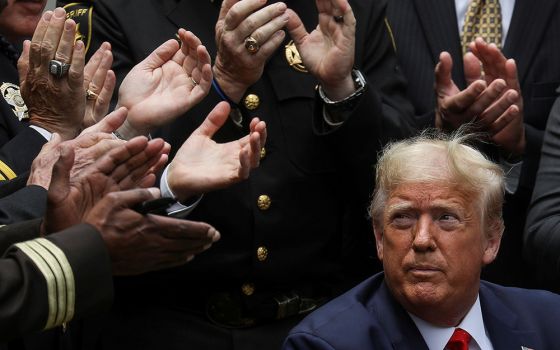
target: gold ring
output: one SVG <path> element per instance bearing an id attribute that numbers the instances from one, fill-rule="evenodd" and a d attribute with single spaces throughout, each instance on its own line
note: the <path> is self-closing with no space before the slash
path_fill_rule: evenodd
<path id="1" fill-rule="evenodd" d="M 98 98 L 98 94 L 94 92 L 89 89 L 87 89 L 86 92 L 86 99 L 89 100 L 96 100 Z"/>
<path id="2" fill-rule="evenodd" d="M 245 42 L 245 47 L 250 54 L 254 54 L 258 52 L 260 48 L 260 46 L 256 39 L 254 37 L 250 36 L 249 36 L 245 39 L 244 44 Z"/>
<path id="3" fill-rule="evenodd" d="M 196 87 L 196 86 L 200 84 L 194 80 L 196 79 L 194 79 L 191 75 L 190 79 L 194 86 Z"/>

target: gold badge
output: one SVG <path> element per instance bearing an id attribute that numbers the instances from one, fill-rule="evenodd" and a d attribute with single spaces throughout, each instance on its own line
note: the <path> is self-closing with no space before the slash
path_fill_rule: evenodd
<path id="1" fill-rule="evenodd" d="M 303 73 L 307 73 L 308 72 L 306 68 L 303 63 L 303 62 L 294 42 L 291 40 L 285 47 L 285 56 L 288 63 L 291 67 L 298 71 Z"/>
<path id="2" fill-rule="evenodd" d="M 0 87 L 0 91 L 2 96 L 5 100 L 11 107 L 14 113 L 19 120 L 28 119 L 29 117 L 28 113 L 28 109 L 20 93 L 19 86 L 11 83 L 3 83 Z"/>
<path id="3" fill-rule="evenodd" d="M 75 21 L 77 26 L 76 31 L 75 40 L 82 40 L 84 43 L 86 51 L 89 49 L 91 41 L 92 25 L 92 20 L 93 6 L 85 3 L 71 3 L 63 7 L 65 8 L 67 14 L 66 17 Z"/>

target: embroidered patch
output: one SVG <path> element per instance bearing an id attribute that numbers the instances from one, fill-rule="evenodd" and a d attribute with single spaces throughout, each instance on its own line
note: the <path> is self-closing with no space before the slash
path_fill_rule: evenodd
<path id="1" fill-rule="evenodd" d="M 29 118 L 28 109 L 20 93 L 19 86 L 11 83 L 5 82 L 0 87 L 0 91 L 5 101 L 11 106 L 12 110 L 16 116 L 20 121 Z"/>
<path id="2" fill-rule="evenodd" d="M 291 67 L 298 71 L 303 73 L 307 73 L 308 72 L 306 68 L 303 63 L 303 62 L 294 42 L 291 40 L 285 47 L 285 56 L 288 63 Z"/>
<path id="3" fill-rule="evenodd" d="M 92 27 L 92 23 L 93 5 L 89 5 L 89 3 L 70 3 L 64 6 L 67 13 L 67 19 L 73 19 L 77 24 L 75 41 L 82 40 L 84 43 L 86 51 L 87 52 L 90 46 L 91 41 Z"/>

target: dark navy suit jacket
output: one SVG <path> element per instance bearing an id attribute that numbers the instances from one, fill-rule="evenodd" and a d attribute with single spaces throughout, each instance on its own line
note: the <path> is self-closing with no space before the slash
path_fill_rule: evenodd
<path id="1" fill-rule="evenodd" d="M 378 273 L 310 315 L 291 331 L 284 344 L 283 350 L 319 349 L 323 350 L 390 349 L 429 349 L 411 318 L 392 296 L 384 282 L 384 273 Z M 505 287 L 482 281 L 479 293 L 484 322 L 495 350 L 508 349 L 519 349 L 523 346 L 532 349 L 558 349 L 560 345 L 560 333 L 557 328 L 560 317 L 560 296 L 548 292 Z"/>

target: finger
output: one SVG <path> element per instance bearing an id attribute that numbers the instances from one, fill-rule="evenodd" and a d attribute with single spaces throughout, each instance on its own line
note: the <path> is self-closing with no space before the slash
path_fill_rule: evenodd
<path id="1" fill-rule="evenodd" d="M 236 4 L 236 3 L 241 0 L 223 0 L 222 3 L 218 19 L 218 23 L 222 22 L 223 23 L 227 14 L 230 10 L 232 6 Z M 231 30 L 235 28 L 222 28 L 226 30 Z"/>
<path id="2" fill-rule="evenodd" d="M 520 85 L 518 78 L 517 69 L 516 63 L 514 59 L 508 59 L 505 64 L 505 76 L 506 84 L 511 88 L 517 90 L 520 94 L 521 90 Z"/>
<path id="3" fill-rule="evenodd" d="M 282 14 L 265 23 L 252 31 L 253 32 L 248 32 L 246 36 L 252 36 L 259 43 L 264 43 L 268 41 L 275 33 L 285 27 L 289 19 L 289 15 L 288 15 L 283 12 Z"/>
<path id="4" fill-rule="evenodd" d="M 47 30 L 51 19 L 52 19 L 53 13 L 52 11 L 46 11 L 43 15 L 36 28 L 33 36 L 30 47 L 30 68 L 33 69 L 41 66 L 41 43 L 42 43 Z"/>
<path id="5" fill-rule="evenodd" d="M 100 121 L 92 126 L 82 131 L 81 136 L 87 133 L 98 132 L 111 133 L 115 131 L 123 124 L 127 117 L 128 111 L 125 107 L 121 107 L 114 111 L 105 117 Z"/>
<path id="6" fill-rule="evenodd" d="M 111 50 L 106 50 L 103 54 L 100 62 L 92 77 L 92 78 L 87 88 L 94 93 L 99 94 L 104 84 L 107 74 L 111 67 L 113 62 L 113 56 Z"/>
<path id="7" fill-rule="evenodd" d="M 73 89 L 81 89 L 83 92 L 83 86 L 84 76 L 83 78 L 85 59 L 85 48 L 84 43 L 79 39 L 74 46 L 74 52 L 72 58 L 72 62 L 69 69 L 68 74 L 68 82 L 69 86 Z"/>
<path id="8" fill-rule="evenodd" d="M 84 68 L 84 89 L 87 89 L 89 86 L 89 84 L 98 68 L 104 55 L 105 51 L 110 49 L 110 44 L 107 42 L 103 42 L 99 48 L 96 51 L 90 58 Z"/>
<path id="9" fill-rule="evenodd" d="M 49 61 L 53 59 L 57 50 L 58 46 L 63 30 L 66 17 L 65 18 L 66 13 L 64 9 L 60 8 L 56 8 L 53 13 L 51 18 L 46 32 L 41 43 L 41 62 L 43 63 L 42 67 L 48 67 Z M 64 63 L 70 63 L 69 61 Z"/>
<path id="10" fill-rule="evenodd" d="M 519 98 L 519 94 L 514 90 L 510 90 L 505 93 L 480 115 L 479 122 L 482 126 L 486 127 L 492 124 L 509 110 L 511 106 L 515 104 Z"/>
<path id="11" fill-rule="evenodd" d="M 202 73 L 199 81 L 198 82 L 198 86 L 206 95 L 210 89 L 213 77 L 211 67 L 211 59 L 206 47 L 201 45 L 197 48 L 197 52 L 199 60 L 199 68 Z"/>
<path id="12" fill-rule="evenodd" d="M 137 187 L 142 188 L 148 188 L 154 186 L 155 183 L 157 178 L 153 173 L 150 173 L 140 180 Z"/>
<path id="13" fill-rule="evenodd" d="M 484 90 L 468 108 L 468 114 L 474 117 L 479 117 L 480 119 L 482 113 L 487 110 L 497 101 L 498 101 L 503 92 L 505 91 L 506 87 L 505 81 L 501 79 L 496 79 Z M 498 115 L 502 113 L 500 112 Z M 486 116 L 489 117 L 489 115 Z"/>
<path id="14" fill-rule="evenodd" d="M 287 21 L 288 17 L 285 13 L 287 8 L 286 4 L 279 2 L 265 7 L 255 12 L 249 13 L 247 17 L 238 25 L 236 36 L 241 39 L 243 39 L 248 36 L 253 36 L 260 43 L 264 43 L 271 35 L 284 26 Z M 258 31 L 266 31 L 263 33 Z"/>
<path id="15" fill-rule="evenodd" d="M 138 188 L 124 191 L 112 192 L 107 194 L 103 199 L 112 203 L 112 207 L 117 208 L 129 208 L 137 204 L 145 201 L 154 199 L 159 198 L 160 194 L 159 190 L 155 188 L 150 188 L 142 189 Z"/>
<path id="16" fill-rule="evenodd" d="M 507 127 L 517 119 L 522 117 L 519 108 L 516 106 L 510 106 L 502 116 L 501 116 L 490 125 L 487 130 L 493 135 L 495 135 L 499 133 Z"/>
<path id="17" fill-rule="evenodd" d="M 30 57 L 29 56 L 30 46 L 31 42 L 29 40 L 25 40 L 23 43 L 22 52 L 18 61 L 17 65 L 19 78 L 20 80 L 20 85 L 24 84 L 23 83 L 26 79 L 29 69 L 29 61 Z"/>
<path id="18" fill-rule="evenodd" d="M 74 151 L 72 147 L 64 142 L 58 145 L 59 153 L 59 158 L 53 167 L 53 170 L 48 192 L 48 203 L 58 203 L 60 198 L 65 198 L 67 193 L 69 192 L 69 183 L 70 171 L 74 162 Z"/>
<path id="19" fill-rule="evenodd" d="M 98 170 L 108 176 L 111 176 L 116 182 L 120 181 L 123 175 L 116 178 L 112 176 L 115 169 L 120 165 L 145 150 L 148 144 L 148 139 L 142 136 L 140 137 L 136 137 L 116 148 L 97 161 L 95 164 Z"/>
<path id="20" fill-rule="evenodd" d="M 231 31 L 237 28 L 248 16 L 262 7 L 266 4 L 266 0 L 242 0 L 244 1 L 239 1 L 232 5 L 225 15 L 224 22 L 225 29 Z"/>
<path id="21" fill-rule="evenodd" d="M 95 104 L 93 112 L 93 117 L 95 122 L 102 120 L 107 113 L 109 109 L 112 95 L 116 84 L 116 78 L 114 72 L 111 70 L 109 70 L 106 75 L 101 91 L 98 95 L 97 99 L 95 100 Z"/>
<path id="22" fill-rule="evenodd" d="M 250 173 L 251 165 L 250 147 L 252 147 L 248 144 L 247 144 L 240 150 L 239 155 L 240 169 L 239 167 L 238 175 L 240 179 L 247 179 Z"/>
<path id="23" fill-rule="evenodd" d="M 148 174 L 149 171 L 159 160 L 165 142 L 161 139 L 155 139 L 149 141 L 146 147 L 140 152 L 124 160 L 111 172 L 110 176 L 123 188 L 132 188 L 141 179 Z M 115 159 L 112 161 L 116 162 L 119 161 Z"/>
<path id="24" fill-rule="evenodd" d="M 151 221 L 157 225 L 160 228 L 162 236 L 170 239 L 191 240 L 208 240 L 212 241 L 216 240 L 217 230 L 210 225 L 206 223 L 161 216 L 153 215 L 148 215 Z"/>
<path id="25" fill-rule="evenodd" d="M 179 49 L 179 43 L 174 39 L 170 39 L 161 45 L 157 48 L 145 59 L 139 65 L 145 66 L 150 69 L 154 69 L 160 67 L 165 63 L 172 59 L 175 54 Z"/>
<path id="26" fill-rule="evenodd" d="M 69 63 L 72 61 L 72 53 L 75 40 L 76 24 L 73 20 L 69 19 L 64 22 L 64 27 L 54 58 L 59 61 Z"/>
<path id="27" fill-rule="evenodd" d="M 465 78 L 467 85 L 471 84 L 475 81 L 482 78 L 482 74 L 481 63 L 473 53 L 469 52 L 464 55 L 463 61 Z"/>
<path id="28" fill-rule="evenodd" d="M 463 112 L 464 111 L 475 103 L 476 100 L 479 96 L 486 88 L 486 83 L 478 79 L 464 90 L 452 96 L 446 97 L 441 103 L 441 109 L 446 112 L 451 111 L 455 113 Z M 469 121 L 473 117 L 477 116 L 475 115 L 469 116 Z"/>
<path id="29" fill-rule="evenodd" d="M 279 30 L 266 42 L 262 45 L 259 50 L 255 55 L 258 58 L 265 60 L 269 58 L 281 45 L 284 39 L 286 34 L 283 30 Z"/>
<path id="30" fill-rule="evenodd" d="M 298 48 L 302 44 L 309 33 L 306 31 L 305 26 L 299 16 L 293 11 L 293 10 L 289 9 L 285 11 L 288 16 L 288 21 L 286 24 L 286 28 L 290 36 Z"/>
<path id="31" fill-rule="evenodd" d="M 229 115 L 230 109 L 229 103 L 225 102 L 219 102 L 214 108 L 208 115 L 202 123 L 192 134 L 195 135 L 202 135 L 210 137 L 214 135 L 216 131 L 220 129 L 226 121 Z"/>
<path id="32" fill-rule="evenodd" d="M 202 44 L 199 38 L 191 32 L 184 29 L 180 28 L 178 32 L 179 37 L 181 41 L 181 51 L 185 57 L 191 56 L 195 59 L 197 58 L 196 51 L 197 53 L 197 47 Z M 189 67 L 192 69 L 193 67 Z M 180 62 L 177 63 L 181 64 Z"/>
<path id="33" fill-rule="evenodd" d="M 251 168 L 254 168 L 258 166 L 260 161 L 260 154 L 262 146 L 260 141 L 261 139 L 259 133 L 255 132 L 250 135 L 250 146 L 251 150 L 250 155 L 250 162 Z"/>

